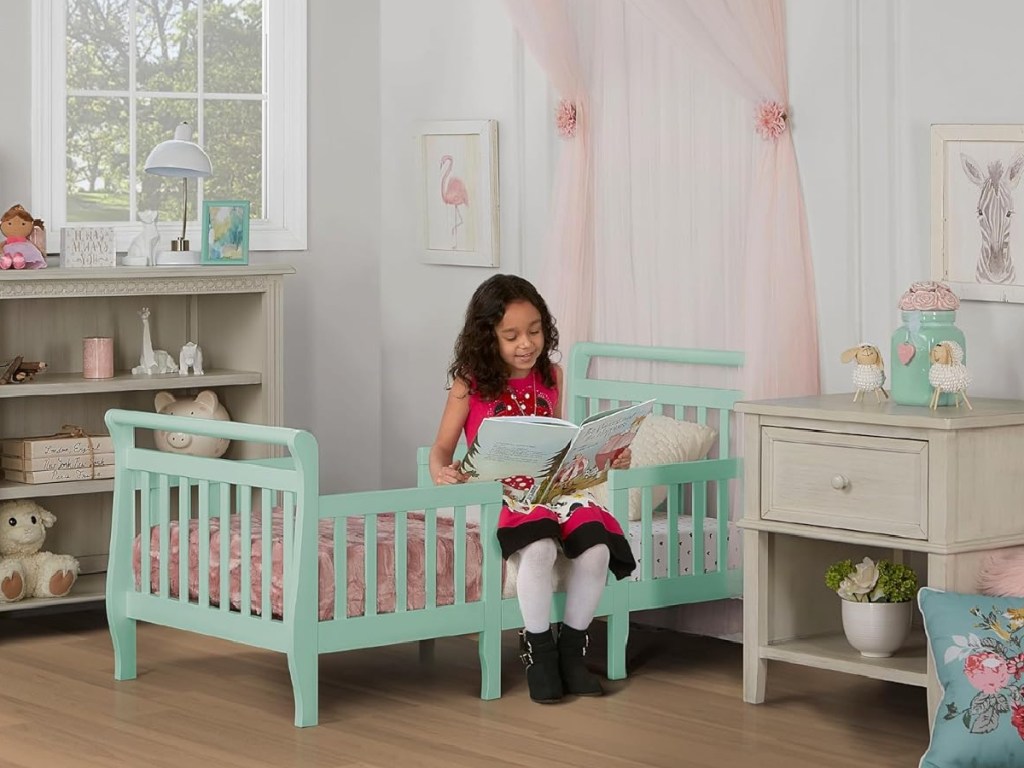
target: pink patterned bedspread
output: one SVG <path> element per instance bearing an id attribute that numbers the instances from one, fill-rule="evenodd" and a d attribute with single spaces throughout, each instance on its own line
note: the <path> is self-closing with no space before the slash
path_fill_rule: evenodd
<path id="1" fill-rule="evenodd" d="M 378 515 L 377 536 L 377 604 L 379 613 L 394 613 L 396 598 L 395 579 L 394 514 Z M 364 576 L 364 518 L 348 519 L 347 556 L 347 616 L 359 616 L 364 614 L 365 581 Z M 407 566 L 408 572 L 407 609 L 423 609 L 425 602 L 424 539 L 424 517 L 422 513 L 409 513 L 407 529 Z M 334 617 L 335 577 L 333 550 L 333 519 L 320 520 L 318 553 L 319 575 L 319 619 L 326 620 Z M 437 605 L 451 605 L 454 601 L 453 567 L 454 563 L 453 521 L 449 518 L 437 517 Z M 283 612 L 283 563 L 284 533 L 280 510 L 272 512 L 272 563 L 270 603 L 272 614 L 280 619 Z M 477 525 L 467 524 L 466 601 L 471 602 L 480 598 L 482 553 Z M 262 614 L 262 529 L 259 511 L 253 511 L 252 519 L 251 613 Z M 241 609 L 241 534 L 239 516 L 230 515 L 230 601 L 233 609 Z M 217 518 L 210 520 L 209 569 L 210 604 L 220 605 L 220 524 Z M 198 560 L 199 556 L 198 520 L 191 520 L 189 527 L 188 591 L 190 599 L 198 602 L 199 586 Z M 170 524 L 170 553 L 169 592 L 177 598 L 179 592 L 179 527 L 176 521 Z M 150 538 L 151 591 L 159 590 L 159 529 L 152 526 Z M 140 537 L 136 536 L 133 545 L 133 568 L 137 588 L 141 588 L 140 574 L 141 564 Z"/>

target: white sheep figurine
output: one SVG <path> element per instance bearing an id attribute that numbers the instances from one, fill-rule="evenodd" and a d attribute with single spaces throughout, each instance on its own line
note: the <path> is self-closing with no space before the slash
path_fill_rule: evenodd
<path id="1" fill-rule="evenodd" d="M 931 409 L 936 409 L 941 393 L 953 393 L 956 407 L 959 407 L 961 396 L 968 409 L 973 410 L 967 396 L 967 390 L 971 383 L 971 376 L 964 362 L 964 350 L 956 341 L 941 341 L 934 346 L 930 354 L 931 364 L 928 377 L 933 392 L 930 404 Z"/>
<path id="2" fill-rule="evenodd" d="M 873 345 L 862 343 L 843 352 L 841 358 L 842 363 L 848 363 L 855 360 L 856 364 L 853 373 L 853 383 L 856 389 L 854 396 L 854 403 L 866 392 L 875 392 L 876 402 L 881 402 L 883 396 L 888 399 L 888 394 L 884 387 L 885 380 L 884 361 L 878 348 Z"/>

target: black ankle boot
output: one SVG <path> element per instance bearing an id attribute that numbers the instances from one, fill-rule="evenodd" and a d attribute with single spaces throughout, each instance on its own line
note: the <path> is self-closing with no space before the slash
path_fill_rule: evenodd
<path id="1" fill-rule="evenodd" d="M 599 679 L 586 668 L 585 661 L 589 640 L 588 631 L 575 629 L 563 623 L 560 628 L 557 646 L 560 672 L 564 689 L 567 693 L 584 696 L 601 696 L 603 692 Z"/>
<path id="2" fill-rule="evenodd" d="M 558 653 L 550 629 L 541 633 L 532 633 L 525 630 L 520 630 L 520 657 L 526 667 L 527 680 L 531 699 L 539 703 L 553 703 L 562 699 L 563 695 L 561 676 L 559 672 Z"/>

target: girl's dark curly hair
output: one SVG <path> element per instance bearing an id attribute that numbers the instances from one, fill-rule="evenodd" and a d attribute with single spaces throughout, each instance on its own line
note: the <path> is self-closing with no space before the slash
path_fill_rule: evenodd
<path id="1" fill-rule="evenodd" d="M 514 275 L 497 274 L 482 283 L 473 294 L 466 311 L 464 326 L 455 343 L 453 361 L 448 371 L 450 380 L 463 379 L 483 398 L 492 399 L 498 397 L 507 385 L 508 373 L 500 354 L 496 329 L 502 320 L 509 304 L 522 300 L 533 305 L 540 312 L 544 344 L 535 366 L 544 385 L 550 388 L 555 387 L 554 368 L 549 355 L 558 348 L 558 333 L 554 320 L 543 298 L 529 281 Z"/>

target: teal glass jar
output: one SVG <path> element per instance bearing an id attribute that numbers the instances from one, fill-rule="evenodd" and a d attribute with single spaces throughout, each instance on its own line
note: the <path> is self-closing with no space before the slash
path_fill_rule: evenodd
<path id="1" fill-rule="evenodd" d="M 902 310 L 903 323 L 892 335 L 890 355 L 891 375 L 891 394 L 894 402 L 902 405 L 929 406 L 933 390 L 927 379 L 931 363 L 930 354 L 933 347 L 943 341 L 956 341 L 964 351 L 964 363 L 967 363 L 967 350 L 964 333 L 955 325 L 956 314 L 955 310 Z M 953 394 L 945 393 L 940 396 L 939 406 L 954 405 Z"/>

